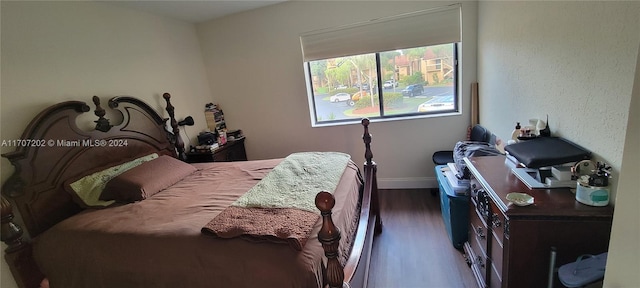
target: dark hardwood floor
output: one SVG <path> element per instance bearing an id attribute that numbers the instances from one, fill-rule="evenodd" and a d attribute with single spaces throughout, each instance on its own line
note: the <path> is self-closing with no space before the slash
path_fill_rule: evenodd
<path id="1" fill-rule="evenodd" d="M 383 232 L 374 240 L 370 266 L 368 287 L 377 288 L 425 288 L 432 287 L 436 288 L 477 287 L 473 274 L 465 262 L 462 251 L 455 249 L 450 240 L 443 222 L 438 194 L 432 195 L 429 189 L 404 189 L 400 190 L 380 190 L 381 217 L 383 221 Z"/>

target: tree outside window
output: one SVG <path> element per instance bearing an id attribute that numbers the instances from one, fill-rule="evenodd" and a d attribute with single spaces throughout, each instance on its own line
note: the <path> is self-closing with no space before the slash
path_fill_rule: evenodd
<path id="1" fill-rule="evenodd" d="M 307 83 L 311 88 L 310 98 L 312 118 L 316 124 L 328 124 L 354 121 L 366 117 L 373 119 L 380 118 L 401 118 L 421 116 L 430 116 L 458 111 L 458 98 L 456 86 L 456 43 L 451 43 L 366 54 L 338 57 L 307 62 Z"/>

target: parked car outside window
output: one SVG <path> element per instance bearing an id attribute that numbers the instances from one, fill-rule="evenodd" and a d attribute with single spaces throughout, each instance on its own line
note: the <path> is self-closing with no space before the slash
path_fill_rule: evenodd
<path id="1" fill-rule="evenodd" d="M 351 98 L 350 94 L 346 93 L 338 93 L 332 96 L 331 95 L 330 101 L 333 102 L 341 102 L 351 100 Z"/>
<path id="2" fill-rule="evenodd" d="M 392 80 L 388 80 L 384 82 L 383 87 L 383 88 L 388 89 L 390 89 L 394 87 L 398 87 L 398 83 L 396 81 Z"/>
<path id="3" fill-rule="evenodd" d="M 355 101 L 352 98 L 350 94 L 342 92 L 343 93 L 338 93 L 330 97 L 330 102 L 336 103 L 340 102 L 344 102 L 346 101 L 349 106 L 353 106 L 355 105 Z"/>
<path id="4" fill-rule="evenodd" d="M 424 87 L 420 84 L 413 84 L 406 87 L 406 88 L 401 91 L 403 96 L 407 96 L 412 97 L 418 95 L 422 95 L 424 92 Z"/>
<path id="5" fill-rule="evenodd" d="M 435 111 L 454 110 L 454 97 L 451 95 L 448 96 L 437 96 L 423 103 L 418 106 L 418 112 L 431 112 Z"/>

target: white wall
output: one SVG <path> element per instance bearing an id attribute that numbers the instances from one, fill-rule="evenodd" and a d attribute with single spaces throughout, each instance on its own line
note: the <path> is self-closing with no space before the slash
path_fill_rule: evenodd
<path id="1" fill-rule="evenodd" d="M 600 2 L 586 1 L 530 1 L 508 2 L 481 1 L 478 10 L 478 71 L 480 103 L 480 122 L 503 139 L 508 138 L 517 121 L 524 122 L 531 118 L 543 118 L 548 114 L 552 134 L 570 139 L 592 151 L 596 160 L 610 164 L 614 167 L 613 192 L 612 197 L 616 204 L 614 222 L 609 251 L 612 257 L 607 264 L 606 287 L 640 287 L 638 268 L 640 249 L 637 204 L 638 130 L 637 125 L 638 103 L 637 98 L 630 107 L 634 82 L 638 77 L 638 51 L 640 44 L 640 2 L 634 1 L 623 2 L 613 1 Z M 639 95 L 636 86 L 635 99 Z"/>
<path id="2" fill-rule="evenodd" d="M 613 165 L 614 175 L 619 175 L 621 165 L 626 128 L 638 47 L 640 40 L 640 2 L 594 2 L 590 1 L 552 2 L 525 1 L 519 2 L 487 2 L 480 3 L 478 30 L 478 69 L 481 123 L 502 138 L 509 138 L 517 121 L 524 122 L 531 118 L 545 118 L 548 113 L 552 135 L 564 137 L 579 144 L 592 151 L 595 159 Z M 612 186 L 615 197 L 617 179 L 613 179 Z"/>
<path id="3" fill-rule="evenodd" d="M 1 64 L 0 117 L 0 140 L 19 139 L 28 122 L 40 111 L 50 105 L 67 100 L 79 100 L 87 102 L 93 108 L 91 97 L 96 95 L 102 98 L 104 105 L 109 97 L 120 95 L 131 95 L 142 99 L 167 117 L 163 104 L 162 93 L 168 92 L 173 95 L 172 102 L 176 108 L 176 115 L 179 120 L 188 115 L 193 115 L 197 126 L 187 128 L 188 135 L 193 137 L 206 127 L 203 111 L 205 104 L 213 101 L 206 79 L 202 56 L 194 25 L 95 2 L 59 2 L 1 1 Z M 3 257 L 1 288 L 15 287 Z M 1 178 L 3 183 L 14 170 L 6 159 L 1 158 Z M 1 153 L 13 151 L 15 147 L 1 147 Z M 93 113 L 87 113 L 88 119 L 92 119 Z"/>
<path id="4" fill-rule="evenodd" d="M 357 163 L 364 163 L 361 125 L 315 128 L 311 127 L 299 37 L 303 33 L 319 29 L 334 27 L 407 12 L 445 5 L 452 2 L 414 1 L 293 1 L 243 13 L 197 25 L 214 100 L 222 106 L 228 126 L 242 129 L 247 136 L 247 151 L 249 159 L 261 159 L 285 156 L 291 152 L 303 150 L 331 150 L 349 153 Z M 436 150 L 450 150 L 457 141 L 465 137 L 470 117 L 466 110 L 463 115 L 447 117 L 375 123 L 371 125 L 374 159 L 379 165 L 379 182 L 381 187 L 436 187 L 431 156 Z M 471 82 L 475 81 L 476 2 L 465 2 L 463 6 L 462 85 L 463 109 L 468 109 Z"/>
<path id="5" fill-rule="evenodd" d="M 203 111 L 205 104 L 211 102 L 211 93 L 206 79 L 201 52 L 194 25 L 127 9 L 94 2 L 60 2 L 2 1 L 2 8 L 2 132 L 2 139 L 18 138 L 30 120 L 36 113 L 50 105 L 65 100 L 80 100 L 88 102 L 92 108 L 91 96 L 96 95 L 103 99 L 103 106 L 108 98 L 119 95 L 130 95 L 143 99 L 154 108 L 168 116 L 164 110 L 164 101 L 161 96 L 165 91 L 171 93 L 178 120 L 190 114 L 195 118 L 196 126 L 188 128 L 187 133 L 193 138 L 206 127 Z M 11 169 L 9 161 L 2 159 L 3 181 Z M 2 152 L 9 152 L 12 147 L 2 147 Z"/>

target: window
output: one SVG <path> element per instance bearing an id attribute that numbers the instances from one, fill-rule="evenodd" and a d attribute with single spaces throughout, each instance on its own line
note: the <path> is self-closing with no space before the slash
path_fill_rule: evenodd
<path id="1" fill-rule="evenodd" d="M 310 112 L 313 127 L 357 122 L 364 117 L 372 119 L 400 119 L 410 117 L 423 117 L 459 111 L 457 81 L 458 62 L 457 58 L 460 39 L 460 4 L 388 18 L 369 21 L 365 24 L 359 24 L 311 33 L 301 36 L 301 42 L 305 59 L 304 67 L 308 90 Z"/>

